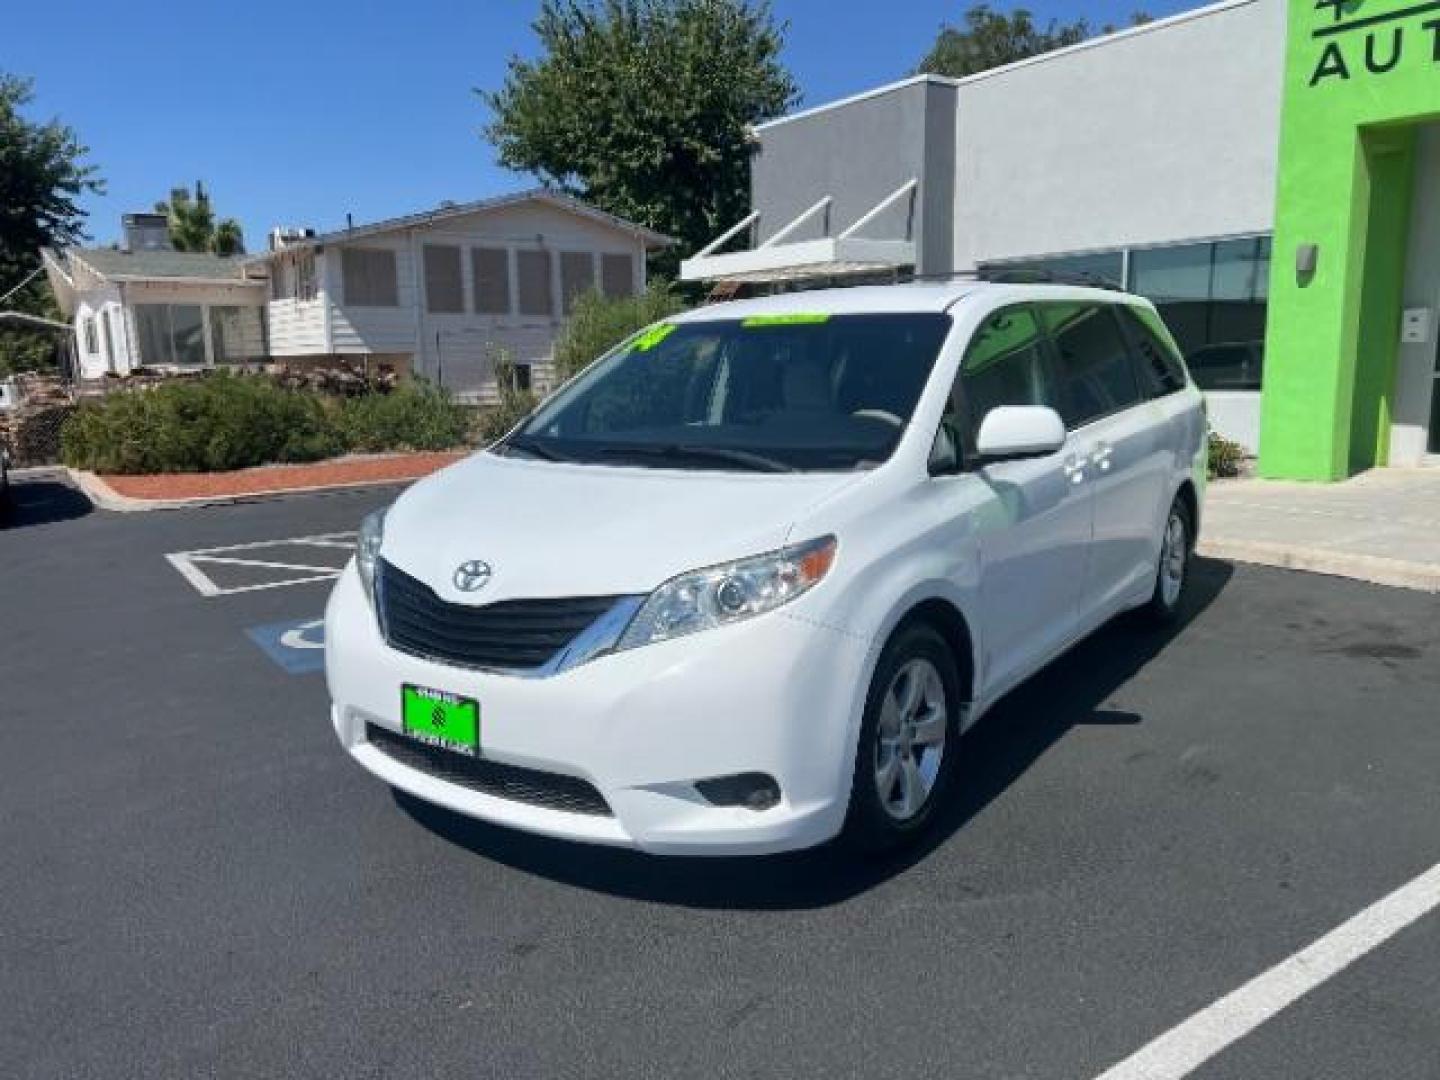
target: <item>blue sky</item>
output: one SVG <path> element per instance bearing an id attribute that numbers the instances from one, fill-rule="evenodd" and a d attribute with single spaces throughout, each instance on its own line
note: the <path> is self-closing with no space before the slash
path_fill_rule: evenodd
<path id="1" fill-rule="evenodd" d="M 0 40 L 0 69 L 35 78 L 37 117 L 57 115 L 77 129 L 107 182 L 107 195 L 86 199 L 90 235 L 101 244 L 118 238 L 120 213 L 149 207 L 175 184 L 204 180 L 220 213 L 241 219 L 249 248 L 260 248 L 272 224 L 338 226 L 348 212 L 365 221 L 527 186 L 531 178 L 502 169 L 480 134 L 486 112 L 470 89 L 499 87 L 510 54 L 533 52 L 533 0 L 358 2 L 354 0 L 246 0 L 244 4 L 53 1 L 12 7 Z M 943 21 L 957 21 L 969 2 L 940 0 L 775 0 L 776 15 L 789 23 L 785 58 L 810 106 L 902 77 L 914 67 Z M 1034 0 L 1024 5 L 996 2 L 995 7 L 1028 6 L 1037 17 L 1124 22 L 1137 6 L 1159 18 L 1196 5 L 1192 0 Z"/>

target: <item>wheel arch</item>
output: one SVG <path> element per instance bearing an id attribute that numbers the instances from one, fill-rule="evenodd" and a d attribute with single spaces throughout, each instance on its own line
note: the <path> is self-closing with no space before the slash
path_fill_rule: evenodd
<path id="1" fill-rule="evenodd" d="M 1198 542 L 1200 527 L 1200 507 L 1198 494 L 1193 480 L 1186 478 L 1181 482 L 1175 496 L 1186 508 L 1190 516 L 1191 527 L 1189 539 L 1190 548 L 1193 553 Z"/>
<path id="2" fill-rule="evenodd" d="M 885 638 L 886 644 L 906 626 L 917 623 L 928 624 L 937 631 L 951 648 L 958 666 L 963 699 L 968 706 L 975 701 L 977 659 L 975 649 L 975 639 L 968 620 L 959 607 L 950 599 L 935 594 L 912 603 L 894 623 Z"/>

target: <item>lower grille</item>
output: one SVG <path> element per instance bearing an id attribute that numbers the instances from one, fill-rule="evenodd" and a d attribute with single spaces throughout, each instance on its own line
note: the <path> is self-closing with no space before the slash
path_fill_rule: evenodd
<path id="1" fill-rule="evenodd" d="M 580 778 L 475 758 L 419 742 L 378 725 L 366 724 L 366 736 L 370 744 L 394 760 L 433 777 L 496 797 L 571 813 L 610 817 L 614 815 L 600 792 L 590 783 Z"/>

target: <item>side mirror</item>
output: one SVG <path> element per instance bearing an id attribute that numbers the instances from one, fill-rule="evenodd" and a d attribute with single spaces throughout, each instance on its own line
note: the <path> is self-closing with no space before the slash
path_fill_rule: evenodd
<path id="1" fill-rule="evenodd" d="M 1065 443 L 1066 433 L 1063 421 L 1054 409 L 1038 406 L 1000 406 L 989 411 L 982 422 L 977 437 L 977 453 L 983 463 L 1047 456 L 1060 450 Z"/>

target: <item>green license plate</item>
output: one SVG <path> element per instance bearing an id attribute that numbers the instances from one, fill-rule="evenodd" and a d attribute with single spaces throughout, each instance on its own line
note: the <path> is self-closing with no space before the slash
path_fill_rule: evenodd
<path id="1" fill-rule="evenodd" d="M 402 722 L 405 733 L 423 742 L 474 756 L 479 751 L 479 705 L 477 701 L 444 691 L 405 684 L 402 688 Z"/>

